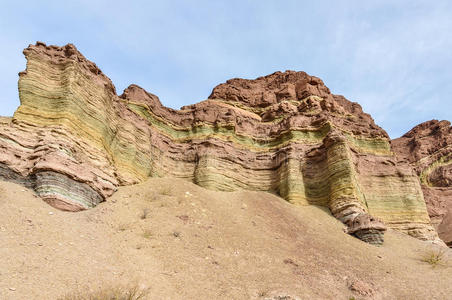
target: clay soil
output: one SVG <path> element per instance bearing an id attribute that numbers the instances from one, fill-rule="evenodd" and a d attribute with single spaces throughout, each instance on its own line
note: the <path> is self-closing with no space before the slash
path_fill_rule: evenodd
<path id="1" fill-rule="evenodd" d="M 393 231 L 387 231 L 385 244 L 381 247 L 366 244 L 344 233 L 344 226 L 332 217 L 327 210 L 317 207 L 295 207 L 277 196 L 260 192 L 236 192 L 230 193 L 209 191 L 185 181 L 173 179 L 151 179 L 143 184 L 123 187 L 106 202 L 88 211 L 72 213 L 55 210 L 22 186 L 7 182 L 0 182 L 0 299 L 57 299 L 69 295 L 82 295 L 102 288 L 136 286 L 146 290 L 148 299 L 423 299 L 452 299 L 452 250 L 447 249 L 436 267 L 422 260 L 426 256 L 439 251 L 440 247 Z"/>

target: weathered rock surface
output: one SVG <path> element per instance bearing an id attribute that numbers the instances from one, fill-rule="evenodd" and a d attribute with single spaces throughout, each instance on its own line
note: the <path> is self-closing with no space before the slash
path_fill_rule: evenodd
<path id="1" fill-rule="evenodd" d="M 75 211 L 95 206 L 113 193 L 119 185 L 135 184 L 151 177 L 171 176 L 186 179 L 206 188 L 229 191 L 243 189 L 275 192 L 292 203 L 302 205 L 314 204 L 328 207 L 335 216 L 351 228 L 363 220 L 368 221 L 353 234 L 378 244 L 386 225 L 421 239 L 436 239 L 437 235 L 430 222 L 418 177 L 408 163 L 398 163 L 391 149 L 389 137 L 358 104 L 331 93 L 320 79 L 301 72 L 288 71 L 275 73 L 255 80 L 233 79 L 216 87 L 207 100 L 175 110 L 162 106 L 158 98 L 135 85 L 130 86 L 118 97 L 112 83 L 94 64 L 86 59 L 70 44 L 60 48 L 38 43 L 23 50 L 27 60 L 27 70 L 20 74 L 19 84 L 20 106 L 12 118 L 0 119 L 0 177 L 30 186 L 45 200 L 55 207 Z"/>
<path id="2" fill-rule="evenodd" d="M 392 141 L 394 150 L 400 163 L 408 163 L 414 168 L 420 179 L 424 196 L 432 223 L 437 230 L 441 239 L 448 245 L 452 247 L 452 129 L 450 121 L 442 121 L 432 120 L 423 123 L 417 126 L 401 137 Z"/>
<path id="3" fill-rule="evenodd" d="M 348 225 L 348 233 L 354 235 L 360 239 L 371 244 L 379 245 L 383 244 L 384 240 L 384 231 L 386 231 L 385 225 L 379 220 L 367 214 L 363 213 L 355 217 Z"/>

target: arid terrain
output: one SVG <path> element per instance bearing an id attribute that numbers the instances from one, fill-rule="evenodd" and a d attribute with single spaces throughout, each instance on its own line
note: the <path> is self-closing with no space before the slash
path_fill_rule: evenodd
<path id="1" fill-rule="evenodd" d="M 0 181 L 0 299 L 56 299 L 75 294 L 82 295 L 103 288 L 122 286 L 137 286 L 148 291 L 147 298 L 152 299 L 431 299 L 450 299 L 452 294 L 452 250 L 389 229 L 385 236 L 385 243 L 379 247 L 365 243 L 345 233 L 345 225 L 331 216 L 328 209 L 315 206 L 296 206 L 270 193 L 245 191 L 229 192 L 210 191 L 180 179 L 162 178 L 149 180 L 141 184 L 122 187 L 111 197 L 92 209 L 76 213 L 59 211 L 45 203 L 30 190 L 10 182 Z M 428 255 L 445 251 L 437 265 L 423 261 Z"/>
<path id="2" fill-rule="evenodd" d="M 301 71 L 279 71 L 254 79 L 233 78 L 214 87 L 207 99 L 177 110 L 163 106 L 158 97 L 132 83 L 119 95 L 113 83 L 94 63 L 83 56 L 73 44 L 58 46 L 38 42 L 24 49 L 27 66 L 19 75 L 18 85 L 20 104 L 13 116 L 0 118 L 0 299 L 138 300 L 140 294 L 149 299 L 257 299 L 280 300 L 307 299 L 452 299 L 452 126 L 448 120 L 431 120 L 418 125 L 398 139 L 392 139 L 359 105 L 331 92 L 321 79 Z M 129 294 L 135 291 L 135 297 L 106 297 L 110 294 Z"/>
<path id="3" fill-rule="evenodd" d="M 452 245 L 452 127 L 449 121 L 432 120 L 420 124 L 399 139 L 391 140 L 389 136 L 358 103 L 347 100 L 344 96 L 333 94 L 321 79 L 301 71 L 280 71 L 253 79 L 234 78 L 215 86 L 207 99 L 177 110 L 163 106 L 157 96 L 134 84 L 129 85 L 120 95 L 107 76 L 71 44 L 59 46 L 37 42 L 23 50 L 27 62 L 25 70 L 19 73 L 18 90 L 21 103 L 12 117 L 0 117 L 0 179 L 17 183 L 33 189 L 37 196 L 55 208 L 65 211 L 81 211 L 95 207 L 113 195 L 119 187 L 143 183 L 150 177 L 169 177 L 183 179 L 210 190 L 231 191 L 249 190 L 273 193 L 293 204 L 304 206 L 313 205 L 328 208 L 332 215 L 346 225 L 347 232 L 370 244 L 382 244 L 387 227 L 423 240 L 430 240 Z"/>

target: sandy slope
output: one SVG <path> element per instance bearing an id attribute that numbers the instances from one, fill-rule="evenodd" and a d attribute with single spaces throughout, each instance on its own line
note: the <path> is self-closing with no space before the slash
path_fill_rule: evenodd
<path id="1" fill-rule="evenodd" d="M 150 290 L 149 299 L 272 299 L 276 296 L 290 296 L 296 299 L 384 299 L 452 299 L 452 252 L 448 249 L 446 266 L 432 267 L 421 260 L 422 256 L 436 246 L 391 231 L 387 233 L 385 245 L 379 248 L 364 243 L 343 233 L 343 226 L 326 211 L 316 207 L 296 207 L 269 193 L 247 192 L 226 193 L 209 191 L 181 180 L 169 179 L 152 179 L 143 184 L 122 188 L 108 201 L 91 210 L 78 213 L 68 213 L 57 211 L 34 196 L 32 192 L 12 183 L 0 182 L 0 299 L 55 299 L 74 290 L 97 288 L 104 285 L 138 283 Z M 370 287 L 372 296 L 363 296 L 349 288 L 354 283 L 364 291 Z M 150 210 L 145 219 L 141 216 L 145 210 Z"/>

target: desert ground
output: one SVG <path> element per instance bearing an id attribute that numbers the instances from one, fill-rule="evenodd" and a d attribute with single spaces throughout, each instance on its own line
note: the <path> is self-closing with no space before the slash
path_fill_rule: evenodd
<path id="1" fill-rule="evenodd" d="M 100 289 L 135 286 L 146 292 L 146 299 L 420 299 L 452 299 L 452 250 L 390 230 L 386 233 L 384 246 L 372 246 L 344 233 L 344 225 L 331 216 L 327 209 L 313 206 L 295 206 L 270 193 L 245 191 L 235 192 L 214 192 L 179 179 L 159 178 L 138 185 L 122 187 L 105 202 L 92 209 L 76 213 L 59 211 L 46 204 L 30 190 L 13 183 L 0 181 L 0 299 L 63 299 L 76 295 L 87 295 Z M 426 256 L 444 252 L 436 265 L 424 261 Z"/>

